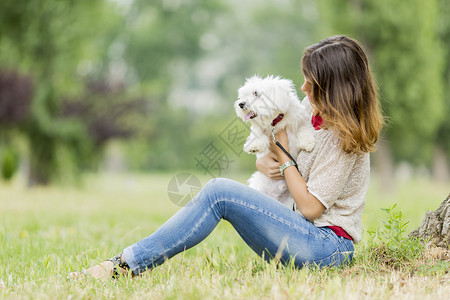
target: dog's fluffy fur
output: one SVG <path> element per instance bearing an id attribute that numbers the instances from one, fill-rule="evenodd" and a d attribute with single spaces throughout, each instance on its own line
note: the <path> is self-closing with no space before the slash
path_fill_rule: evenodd
<path id="1" fill-rule="evenodd" d="M 270 139 L 272 139 L 272 121 L 280 114 L 284 114 L 283 119 L 275 125 L 275 133 L 285 128 L 288 135 L 290 154 L 296 159 L 301 149 L 311 151 L 314 147 L 314 129 L 311 123 L 310 116 L 306 109 L 299 101 L 293 82 L 290 80 L 279 77 L 269 76 L 263 78 L 256 76 L 247 79 L 245 83 L 238 91 L 238 99 L 234 105 L 237 115 L 245 121 L 251 123 L 251 132 L 244 145 L 244 152 L 256 154 L 257 159 L 265 155 L 270 151 L 269 147 Z M 260 172 L 255 172 L 248 181 L 250 187 L 254 188 L 292 208 L 293 202 L 286 184 L 285 180 L 272 180 Z"/>

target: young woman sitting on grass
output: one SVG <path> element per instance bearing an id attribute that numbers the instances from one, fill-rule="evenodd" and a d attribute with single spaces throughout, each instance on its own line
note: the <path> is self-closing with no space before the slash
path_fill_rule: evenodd
<path id="1" fill-rule="evenodd" d="M 301 90 L 308 96 L 304 101 L 311 111 L 312 122 L 315 128 L 316 147 L 310 152 L 301 151 L 297 158 L 298 170 L 293 166 L 288 166 L 280 173 L 280 167 L 291 160 L 275 143 L 271 145 L 272 152 L 255 162 L 257 169 L 272 179 L 280 179 L 284 177 L 295 202 L 297 211 L 292 210 L 271 198 L 243 184 L 227 179 L 218 178 L 209 181 L 191 202 L 179 211 L 151 235 L 124 249 L 122 253 L 85 271 L 96 278 L 106 279 L 130 272 L 136 276 L 161 264 L 166 260 L 198 244 L 210 234 L 221 219 L 229 221 L 246 243 L 259 255 L 268 260 L 276 257 L 283 264 L 293 264 L 300 268 L 306 265 L 335 266 L 350 263 L 353 256 L 354 244 L 360 241 L 362 228 L 361 221 L 370 175 L 369 153 L 373 150 L 383 123 L 375 86 L 366 55 L 358 42 L 345 36 L 334 36 L 326 39 L 305 49 L 302 59 L 302 70 L 305 80 Z M 276 137 L 289 152 L 286 132 L 279 132 Z M 81 273 L 71 273 L 75 277 Z"/>

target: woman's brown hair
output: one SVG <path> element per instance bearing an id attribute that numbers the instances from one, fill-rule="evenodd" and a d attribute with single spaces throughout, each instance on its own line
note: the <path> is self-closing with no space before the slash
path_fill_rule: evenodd
<path id="1" fill-rule="evenodd" d="M 366 55 L 358 42 L 345 36 L 334 36 L 326 39 L 305 49 L 302 59 L 302 70 L 306 80 L 312 84 L 311 103 L 319 112 L 324 122 L 324 126 L 336 132 L 341 143 L 342 149 L 348 153 L 370 152 L 375 150 L 375 146 L 383 123 L 383 118 L 378 99 L 376 86 L 371 74 Z"/>

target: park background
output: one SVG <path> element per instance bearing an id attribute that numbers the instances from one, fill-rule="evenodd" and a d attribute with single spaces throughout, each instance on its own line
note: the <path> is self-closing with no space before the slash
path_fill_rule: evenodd
<path id="1" fill-rule="evenodd" d="M 92 264 L 148 234 L 181 206 L 169 196 L 171 191 L 185 196 L 195 190 L 173 184 L 173 180 L 193 176 L 203 185 L 213 177 L 228 177 L 244 182 L 255 169 L 253 156 L 242 152 L 243 137 L 250 131 L 236 118 L 233 107 L 238 88 L 252 75 L 279 75 L 293 80 L 302 99 L 300 61 L 304 48 L 328 36 L 346 34 L 360 41 L 368 54 L 387 121 L 376 152 L 372 156 L 372 182 L 363 221 L 367 232 L 383 225 L 383 209 L 397 203 L 411 231 L 418 226 L 427 210 L 437 208 L 450 191 L 450 2 L 446 0 L 283 0 L 279 1 L 235 0 L 166 0 L 162 1 L 90 0 L 65 1 L 51 0 L 2 0 L 0 4 L 0 198 L 2 261 L 0 280 L 7 288 L 2 295 L 44 295 L 35 291 L 48 291 L 45 278 Z M 215 246 L 222 245 L 231 230 L 225 225 L 214 238 Z M 17 255 L 24 261 L 8 264 L 8 260 Z M 197 295 L 198 291 L 187 290 L 186 295 Z M 56 243 L 70 245 L 65 248 Z"/>

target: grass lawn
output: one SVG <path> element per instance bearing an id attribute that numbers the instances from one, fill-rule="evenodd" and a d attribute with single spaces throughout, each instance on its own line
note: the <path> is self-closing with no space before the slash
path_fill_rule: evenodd
<path id="1" fill-rule="evenodd" d="M 384 194 L 374 181 L 369 192 L 363 219 L 364 227 L 363 242 L 357 245 L 354 262 L 348 267 L 321 269 L 306 268 L 299 270 L 275 266 L 264 262 L 250 250 L 234 231 L 230 224 L 222 221 L 216 230 L 200 245 L 179 255 L 139 279 L 124 278 L 114 281 L 103 283 L 90 279 L 74 282 L 66 281 L 66 275 L 72 271 L 86 268 L 119 252 L 125 247 L 153 232 L 179 208 L 168 199 L 167 186 L 170 180 L 176 173 L 166 174 L 128 175 L 88 175 L 82 187 L 48 187 L 25 189 L 19 179 L 10 184 L 0 183 L 0 287 L 0 297 L 10 299 L 37 299 L 41 298 L 62 299 L 134 298 L 181 299 L 215 298 L 252 299 L 268 298 L 293 299 L 448 299 L 450 293 L 449 254 L 433 250 L 427 250 L 413 261 L 405 263 L 382 263 L 377 258 L 383 259 L 382 251 L 375 247 L 367 230 L 380 229 L 387 214 L 379 208 L 385 208 L 397 203 L 397 209 L 402 211 L 404 220 L 409 222 L 408 232 L 420 225 L 426 210 L 435 210 L 449 192 L 448 186 L 436 184 L 425 180 L 411 180 L 397 184 L 394 193 Z M 228 176 L 244 182 L 246 176 Z M 202 184 L 206 183 L 207 178 L 201 178 Z"/>

